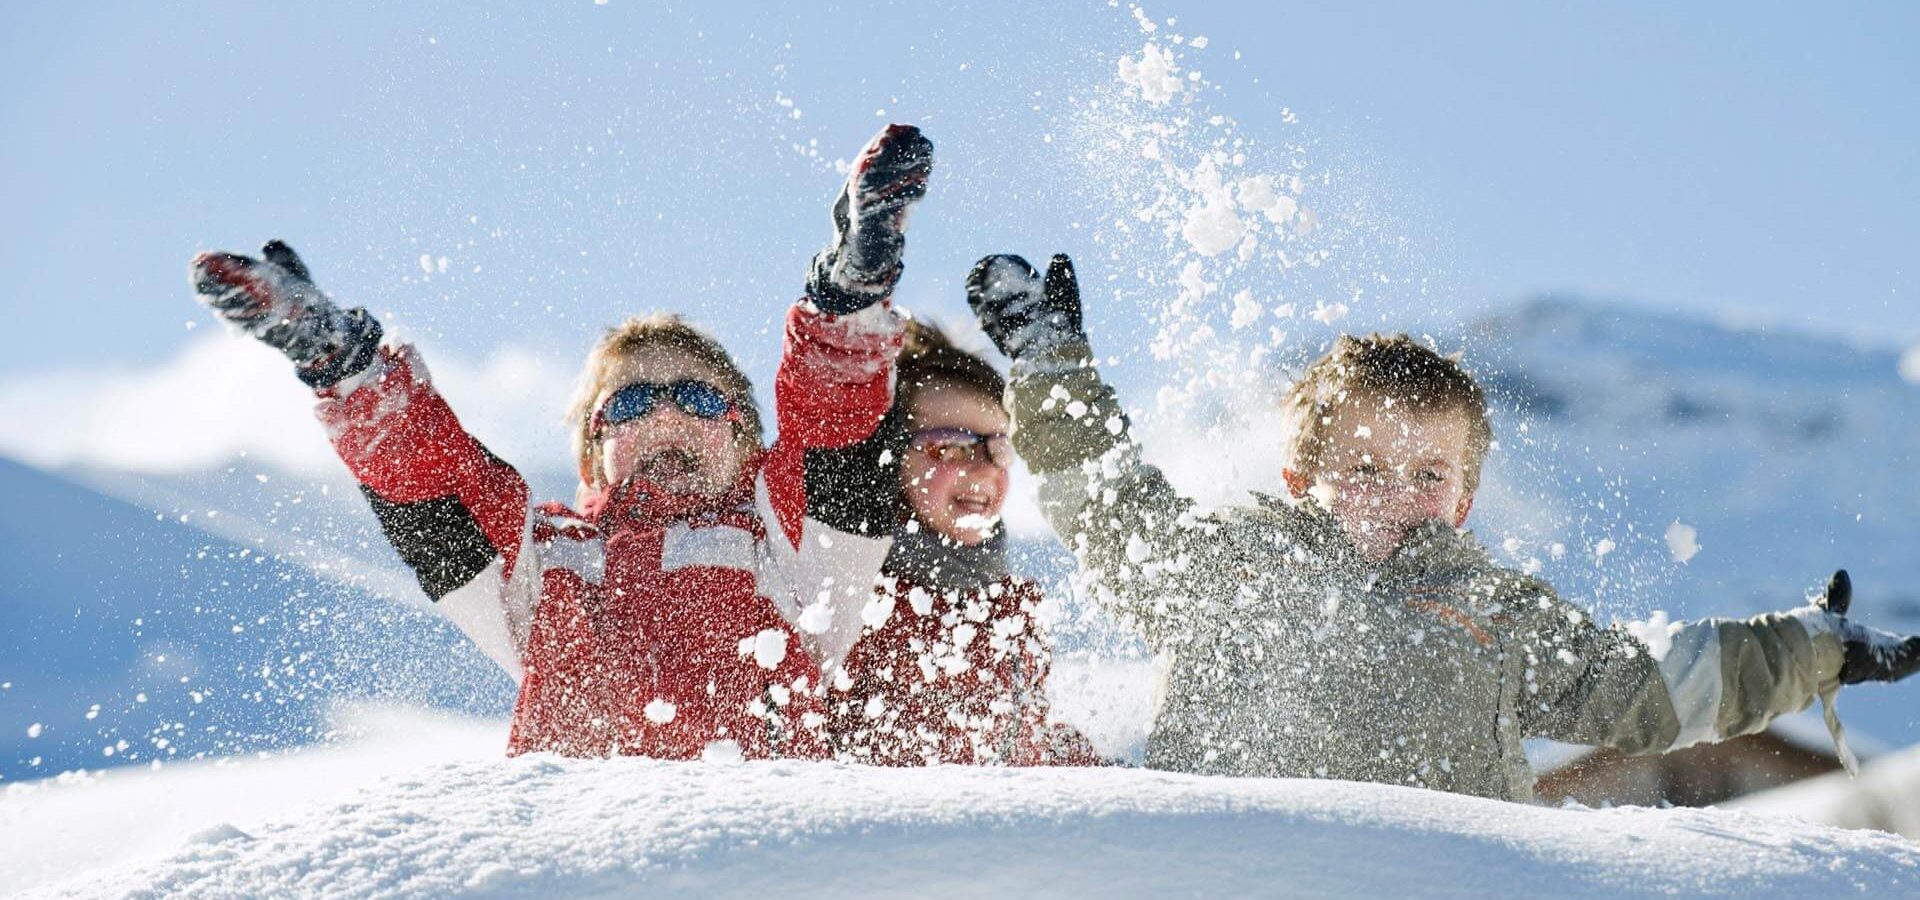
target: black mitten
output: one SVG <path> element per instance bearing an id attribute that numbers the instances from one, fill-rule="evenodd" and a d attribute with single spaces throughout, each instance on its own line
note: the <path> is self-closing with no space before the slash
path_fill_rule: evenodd
<path id="1" fill-rule="evenodd" d="M 1850 685 L 1869 681 L 1892 682 L 1900 680 L 1920 669 L 1920 636 L 1904 637 L 1853 623 L 1846 616 L 1851 600 L 1851 580 L 1846 570 L 1837 570 L 1831 578 L 1824 595 L 1815 605 L 1828 613 L 1843 646 L 1845 657 L 1839 676 L 1841 683 Z"/>
<path id="2" fill-rule="evenodd" d="M 1044 279 L 1024 258 L 1014 255 L 994 255 L 979 260 L 966 279 L 968 300 L 989 339 L 1010 359 L 1048 350 L 1077 339 L 1084 340 L 1081 303 L 1075 271 L 1068 255 L 1054 255 Z"/>

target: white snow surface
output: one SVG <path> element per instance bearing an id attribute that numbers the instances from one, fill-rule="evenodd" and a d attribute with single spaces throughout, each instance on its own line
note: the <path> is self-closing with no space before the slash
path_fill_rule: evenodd
<path id="1" fill-rule="evenodd" d="M 203 836 L 252 833 L 276 821 L 297 820 L 315 811 L 331 809 L 388 776 L 459 760 L 499 760 L 506 744 L 506 722 L 456 716 L 419 708 L 366 705 L 339 710 L 334 720 L 343 735 L 341 742 L 277 755 L 231 756 L 212 760 L 117 769 L 7 784 L 0 792 L 0 892 L 3 896 L 115 865 L 165 856 Z"/>
<path id="2" fill-rule="evenodd" d="M 637 759 L 575 760 L 539 755 L 512 759 L 443 761 L 403 769 L 368 787 L 269 821 L 221 819 L 175 842 L 164 856 L 90 871 L 35 889 L 34 896 L 106 897 L 371 896 L 1025 896 L 1483 896 L 1489 894 L 1562 897 L 1910 895 L 1920 888 L 1920 847 L 1884 833 L 1848 831 L 1724 810 L 1542 808 L 1387 786 L 1311 780 L 1213 778 L 1127 769 L 1016 770 L 989 768 L 882 769 L 821 763 L 676 763 Z M 132 823 L 153 812 L 154 796 L 135 803 L 142 775 L 124 772 L 115 813 Z M 239 786 L 204 780 L 191 791 L 217 805 Z M 36 822 L 9 813 L 6 840 L 36 830 Z M 292 759 L 279 763 L 289 785 L 312 780 Z"/>

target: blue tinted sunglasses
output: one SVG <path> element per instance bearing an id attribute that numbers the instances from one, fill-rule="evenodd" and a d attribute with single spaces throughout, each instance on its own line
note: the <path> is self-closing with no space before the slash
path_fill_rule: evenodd
<path id="1" fill-rule="evenodd" d="M 707 382 L 689 379 L 665 384 L 642 382 L 628 384 L 613 393 L 601 408 L 597 416 L 600 426 L 618 425 L 646 417 L 654 411 L 663 397 L 690 416 L 711 420 L 727 417 L 733 410 L 733 404 L 720 389 Z"/>

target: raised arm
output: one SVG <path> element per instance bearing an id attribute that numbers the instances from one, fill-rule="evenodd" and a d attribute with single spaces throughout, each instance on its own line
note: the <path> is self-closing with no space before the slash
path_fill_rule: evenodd
<path id="1" fill-rule="evenodd" d="M 809 518 L 809 457 L 843 452 L 871 436 L 893 401 L 893 367 L 905 326 L 888 302 L 902 272 L 907 213 L 925 194 L 933 160 L 931 143 L 914 126 L 888 125 L 863 148 L 833 208 L 834 240 L 815 258 L 806 283 L 807 295 L 788 313 L 784 350 L 774 386 L 778 436 L 764 463 L 759 501 L 763 518 L 779 530 L 767 543 L 792 590 L 782 593 L 782 613 L 799 627 L 804 642 L 824 673 L 835 669 L 861 632 L 860 616 L 890 545 L 890 532 L 864 531 L 841 521 Z M 842 495 L 863 489 L 861 485 L 839 485 Z"/>
<path id="2" fill-rule="evenodd" d="M 1158 469 L 1143 462 L 1127 416 L 1112 387 L 1100 378 L 1082 323 L 1080 297 L 1072 262 L 1064 254 L 1053 257 L 1044 278 L 1020 256 L 1002 255 L 981 259 L 968 278 L 968 298 L 989 338 L 1012 360 L 1007 403 L 1013 419 L 1012 442 L 1039 480 L 1040 505 L 1047 520 L 1080 560 L 1102 602 L 1126 617 L 1154 644 L 1185 632 L 1184 623 L 1201 610 L 1209 578 L 1184 578 L 1187 571 L 1218 572 L 1206 558 L 1228 552 L 1223 543 L 1206 539 L 1212 524 L 1193 519 L 1194 503 L 1177 492 Z"/>
<path id="3" fill-rule="evenodd" d="M 411 347 L 382 348 L 380 324 L 362 309 L 342 310 L 314 285 L 306 266 L 286 243 L 271 241 L 258 259 L 231 253 L 203 253 L 192 262 L 192 280 L 199 298 L 229 323 L 289 356 L 301 380 L 317 391 L 319 414 L 339 455 L 360 484 L 390 542 L 415 573 L 427 597 L 516 679 L 538 585 L 530 574 L 515 579 L 517 561 L 530 542 L 528 490 L 522 477 L 463 429 Z"/>
<path id="4" fill-rule="evenodd" d="M 892 365 L 901 344 L 904 324 L 888 302 L 904 269 L 905 226 L 911 209 L 925 195 L 933 161 L 932 143 L 914 126 L 894 124 L 882 129 L 862 150 L 832 208 L 833 240 L 815 257 L 806 282 L 806 295 L 788 313 L 783 354 L 774 386 L 778 436 L 765 466 L 767 483 L 780 526 L 794 548 L 801 544 L 801 524 L 809 508 L 809 488 L 847 497 L 873 486 L 821 480 L 822 473 L 856 472 L 857 467 L 814 464 L 811 473 L 817 484 L 809 485 L 808 453 L 823 461 L 868 439 L 892 404 Z"/>

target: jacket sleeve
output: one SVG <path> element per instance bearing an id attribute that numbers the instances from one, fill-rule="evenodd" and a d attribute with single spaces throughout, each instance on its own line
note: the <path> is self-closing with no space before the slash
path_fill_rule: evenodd
<path id="1" fill-rule="evenodd" d="M 415 574 L 427 596 L 485 652 L 517 679 L 521 674 L 520 658 L 538 591 L 538 564 L 526 558 L 532 553 L 528 488 L 520 475 L 463 429 L 412 347 L 384 348 L 368 370 L 321 393 L 316 411 L 341 458 L 360 485 L 391 544 Z"/>
<path id="2" fill-rule="evenodd" d="M 1126 415 L 1112 387 L 1099 377 L 1087 344 L 1081 340 L 1039 357 L 1015 360 L 1009 381 L 1007 403 L 1013 417 L 1013 445 L 1039 481 L 1039 502 L 1045 518 L 1078 559 L 1090 589 L 1100 604 L 1123 618 L 1159 650 L 1193 631 L 1188 625 L 1207 610 L 1211 594 L 1231 589 L 1229 573 L 1241 571 L 1216 519 L 1197 515 L 1194 502 L 1179 494 L 1157 468 L 1143 462 Z"/>
<path id="3" fill-rule="evenodd" d="M 763 519 L 767 523 L 774 568 L 769 577 L 786 583 L 767 587 L 787 620 L 797 625 L 804 643 L 825 672 L 832 672 L 861 633 L 860 611 L 868 599 L 890 544 L 891 528 L 864 533 L 837 529 L 809 517 L 806 464 L 809 451 L 831 451 L 851 447 L 870 437 L 893 403 L 893 363 L 901 344 L 905 323 L 884 302 L 847 315 L 824 314 L 802 299 L 788 314 L 783 354 L 775 382 L 777 437 L 766 456 L 755 496 Z"/>
<path id="4" fill-rule="evenodd" d="M 1836 689 L 1843 650 L 1821 614 L 1811 608 L 1738 620 L 1718 618 L 1687 622 L 1600 627 L 1579 610 L 1559 600 L 1545 584 L 1528 578 L 1525 589 L 1513 603 L 1521 671 L 1516 709 L 1526 734 L 1576 743 L 1612 746 L 1629 753 L 1661 752 L 1761 731 L 1776 716 L 1804 709 L 1816 697 Z"/>

